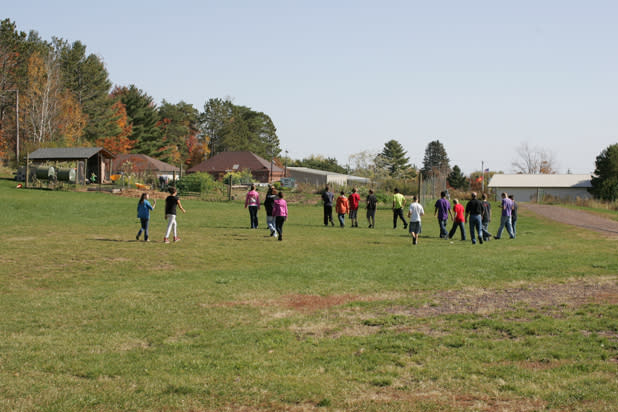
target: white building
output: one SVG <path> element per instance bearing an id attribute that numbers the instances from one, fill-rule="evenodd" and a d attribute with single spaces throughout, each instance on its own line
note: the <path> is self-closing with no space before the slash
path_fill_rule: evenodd
<path id="1" fill-rule="evenodd" d="M 302 167 L 291 167 L 287 166 L 287 176 L 294 178 L 296 183 L 309 184 L 320 187 L 328 185 L 335 186 L 352 186 L 358 184 L 370 184 L 370 179 L 362 177 L 354 176 L 332 172 Z"/>
<path id="2" fill-rule="evenodd" d="M 549 196 L 563 200 L 589 199 L 593 196 L 587 191 L 591 186 L 591 175 L 587 174 L 495 174 L 489 183 L 488 187 L 495 190 L 498 196 L 503 192 L 511 194 L 519 201 L 542 201 L 545 196 Z"/>

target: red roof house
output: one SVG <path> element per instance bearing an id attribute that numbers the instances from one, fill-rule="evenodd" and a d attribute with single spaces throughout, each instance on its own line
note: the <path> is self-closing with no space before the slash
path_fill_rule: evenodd
<path id="1" fill-rule="evenodd" d="M 114 172 L 118 173 L 127 168 L 130 168 L 130 172 L 139 174 L 146 173 L 151 173 L 157 176 L 163 176 L 168 178 L 172 178 L 172 176 L 178 176 L 180 172 L 180 168 L 143 154 L 118 154 L 114 160 L 113 165 Z"/>
<path id="2" fill-rule="evenodd" d="M 212 175 L 216 179 L 220 179 L 227 173 L 231 171 L 239 171 L 250 170 L 252 175 L 256 182 L 265 183 L 280 180 L 284 175 L 284 170 L 275 164 L 270 162 L 251 152 L 221 152 L 197 165 L 187 170 L 187 173 L 206 172 Z"/>

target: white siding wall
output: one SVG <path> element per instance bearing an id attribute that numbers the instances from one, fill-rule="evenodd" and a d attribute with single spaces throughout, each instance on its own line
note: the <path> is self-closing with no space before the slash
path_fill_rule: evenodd
<path id="1" fill-rule="evenodd" d="M 565 200 L 576 200 L 578 197 L 582 199 L 590 199 L 592 197 L 585 188 L 515 188 L 511 187 L 511 188 L 506 187 L 504 188 L 495 188 L 497 199 L 499 199 L 502 192 L 506 192 L 510 195 L 514 196 L 516 201 L 528 202 L 529 201 L 536 201 L 538 196 L 548 195 Z"/>

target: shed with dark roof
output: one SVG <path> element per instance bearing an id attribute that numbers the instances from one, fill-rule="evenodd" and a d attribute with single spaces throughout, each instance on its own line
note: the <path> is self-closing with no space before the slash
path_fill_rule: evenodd
<path id="1" fill-rule="evenodd" d="M 77 171 L 77 182 L 84 184 L 88 178 L 94 174 L 96 177 L 96 182 L 101 183 L 108 182 L 110 178 L 111 166 L 114 155 L 105 149 L 100 147 L 87 147 L 83 148 L 42 148 L 30 153 L 28 157 L 30 161 L 34 163 L 65 162 L 75 162 Z"/>
<path id="2" fill-rule="evenodd" d="M 187 173 L 204 172 L 211 174 L 216 179 L 220 179 L 228 172 L 250 170 L 255 182 L 266 183 L 280 180 L 284 175 L 284 170 L 275 164 L 270 162 L 251 152 L 244 151 L 242 152 L 221 152 L 197 165 L 187 170 Z"/>

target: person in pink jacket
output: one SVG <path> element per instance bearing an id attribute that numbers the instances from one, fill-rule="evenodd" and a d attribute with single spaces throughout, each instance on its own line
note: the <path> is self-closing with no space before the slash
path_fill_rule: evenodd
<path id="1" fill-rule="evenodd" d="M 251 228 L 255 230 L 258 226 L 258 212 L 260 204 L 259 193 L 255 189 L 255 184 L 251 184 L 250 191 L 247 192 L 245 203 L 245 208 L 249 208 L 250 216 Z"/>
<path id="2" fill-rule="evenodd" d="M 287 203 L 284 199 L 283 191 L 278 191 L 278 197 L 274 201 L 273 207 L 272 214 L 275 219 L 276 230 L 279 235 L 277 240 L 282 241 L 283 235 L 283 225 L 287 219 L 288 213 Z"/>

